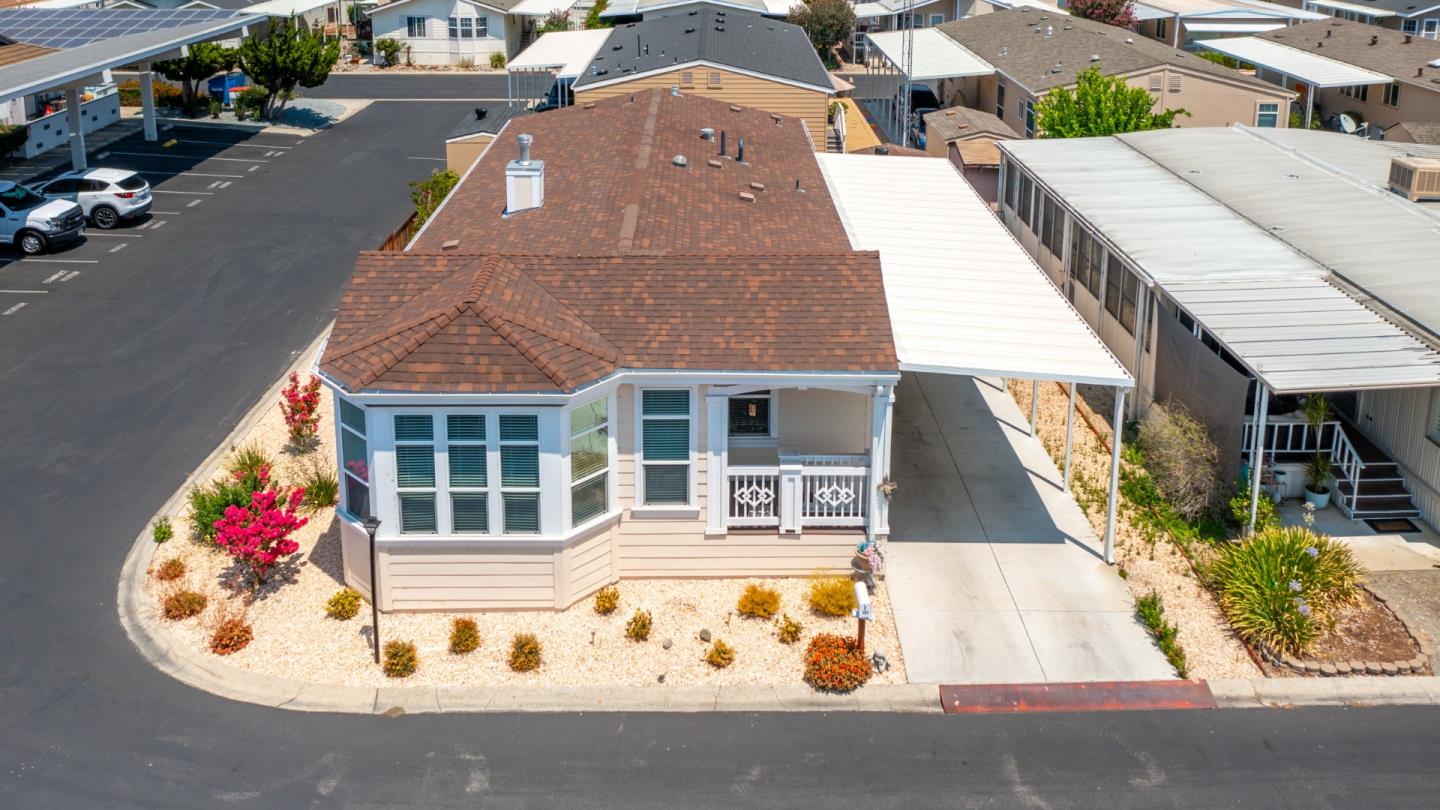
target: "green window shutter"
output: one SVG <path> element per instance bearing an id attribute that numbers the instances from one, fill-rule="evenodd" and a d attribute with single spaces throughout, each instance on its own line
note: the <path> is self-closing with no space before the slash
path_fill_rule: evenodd
<path id="1" fill-rule="evenodd" d="M 400 493 L 401 533 L 434 533 L 436 529 L 436 513 L 435 496 L 430 493 Z"/>
<path id="2" fill-rule="evenodd" d="M 688 420 L 666 419 L 646 419 L 642 424 L 643 457 L 644 461 L 671 461 L 690 460 L 690 424 Z"/>
<path id="3" fill-rule="evenodd" d="M 689 500 L 689 474 L 690 470 L 688 465 L 649 465 L 644 467 L 644 495 L 646 505 L 667 504 L 686 504 Z"/>
<path id="4" fill-rule="evenodd" d="M 354 430 L 362 435 L 366 435 L 365 416 L 364 410 L 346 400 L 340 399 L 340 417 L 342 424 Z"/>
<path id="5" fill-rule="evenodd" d="M 484 494 L 458 494 L 452 494 L 452 512 L 453 532 L 458 533 L 474 533 L 483 534 L 488 532 L 488 496 Z"/>
<path id="6" fill-rule="evenodd" d="M 584 478 L 608 466 L 608 428 L 603 428 L 571 440 L 571 457 L 572 481 Z"/>
<path id="7" fill-rule="evenodd" d="M 505 441 L 538 441 L 538 417 L 533 415 L 500 415 L 500 440 Z"/>
<path id="8" fill-rule="evenodd" d="M 396 446 L 395 451 L 397 474 L 397 485 L 402 488 L 423 488 L 435 486 L 435 462 L 434 451 L 431 446 Z"/>
<path id="9" fill-rule="evenodd" d="M 482 488 L 487 486 L 486 450 L 484 446 L 452 445 L 448 448 L 450 487 L 471 487 Z"/>
<path id="10" fill-rule="evenodd" d="M 505 493 L 503 497 L 504 509 L 504 531 L 508 534 L 535 534 L 539 532 L 539 493 Z"/>
<path id="11" fill-rule="evenodd" d="M 396 441 L 420 441 L 429 442 L 433 441 L 433 418 L 428 415 L 395 415 L 394 420 Z"/>
<path id="12" fill-rule="evenodd" d="M 481 415 L 447 415 L 447 440 L 453 442 L 484 442 L 486 438 L 485 425 L 485 417 Z"/>
<path id="13" fill-rule="evenodd" d="M 608 475 L 601 475 L 591 480 L 572 488 L 572 524 L 578 526 L 606 512 L 608 508 L 607 495 L 607 483 Z"/>
<path id="14" fill-rule="evenodd" d="M 571 410 L 570 419 L 570 435 L 579 434 L 606 423 L 608 418 L 608 401 L 603 398 Z"/>
<path id="15" fill-rule="evenodd" d="M 539 455 L 538 448 L 534 446 L 502 446 L 501 451 L 502 478 L 501 487 L 539 487 L 538 463 Z"/>
<path id="16" fill-rule="evenodd" d="M 665 389 L 661 390 L 642 390 L 642 416 L 688 416 L 690 412 L 690 394 L 688 390 Z"/>

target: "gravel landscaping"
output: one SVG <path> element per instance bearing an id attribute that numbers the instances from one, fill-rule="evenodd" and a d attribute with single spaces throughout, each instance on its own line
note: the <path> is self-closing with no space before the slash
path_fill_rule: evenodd
<path id="1" fill-rule="evenodd" d="M 620 607 L 607 617 L 596 614 L 590 597 L 563 611 L 382 614 L 381 641 L 410 641 L 416 646 L 420 663 L 415 674 L 402 680 L 387 679 L 371 658 L 369 604 L 346 622 L 326 618 L 326 602 L 343 587 L 338 529 L 332 507 L 317 511 L 293 537 L 301 547 L 246 604 L 245 592 L 231 589 L 241 578 L 227 553 L 190 540 L 186 509 L 169 517 L 175 528 L 175 538 L 157 547 L 147 582 L 150 610 L 176 642 L 241 670 L 318 683 L 354 686 L 628 685 L 703 684 L 800 685 L 803 651 L 815 633 L 854 634 L 854 619 L 813 616 L 806 602 L 807 579 L 652 580 L 619 582 Z M 272 407 L 237 445 L 260 445 L 276 460 L 275 477 L 293 486 L 313 464 L 333 465 L 331 398 L 322 400 L 319 445 L 304 455 L 285 450 L 286 429 L 278 408 Z M 787 646 L 778 640 L 776 621 L 743 618 L 733 611 L 748 583 L 761 583 L 780 592 L 781 610 L 804 624 L 800 640 Z M 904 683 L 906 678 L 888 595 L 883 582 L 872 600 L 876 619 L 867 626 L 867 649 L 883 651 L 892 666 L 887 672 L 876 674 L 871 683 Z M 210 653 L 211 636 L 221 619 L 243 614 L 253 628 L 253 640 L 238 651 L 222 657 Z M 543 646 L 542 665 L 535 673 L 515 673 L 507 665 L 511 639 L 516 633 L 533 633 Z M 207 606 L 194 618 L 167 621 L 158 615 L 165 596 L 187 588 L 206 595 Z M 457 656 L 448 651 L 452 620 L 463 615 L 477 623 L 481 645 L 472 653 Z M 721 670 L 703 660 L 711 645 L 699 639 L 701 629 L 735 650 L 734 664 Z M 631 642 L 625 636 L 625 625 L 637 608 L 651 612 L 654 625 L 648 642 Z M 173 558 L 183 561 L 186 572 L 171 581 L 160 581 L 160 566 Z"/>

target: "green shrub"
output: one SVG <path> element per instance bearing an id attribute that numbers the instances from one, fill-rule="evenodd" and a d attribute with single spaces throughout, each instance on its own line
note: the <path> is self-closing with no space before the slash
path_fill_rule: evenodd
<path id="1" fill-rule="evenodd" d="M 28 141 L 28 128 L 22 125 L 8 125 L 0 125 L 0 157 L 4 157 L 21 148 Z"/>
<path id="2" fill-rule="evenodd" d="M 457 618 L 452 623 L 452 628 L 449 641 L 449 649 L 451 653 L 461 655 L 473 652 L 480 646 L 480 638 L 477 625 L 473 619 L 465 618 Z"/>
<path id="3" fill-rule="evenodd" d="M 207 597 L 203 594 L 189 590 L 179 590 L 165 597 L 162 607 L 165 618 L 172 620 L 179 620 L 194 617 L 204 610 L 208 602 Z"/>
<path id="4" fill-rule="evenodd" d="M 1144 624 L 1155 638 L 1159 647 L 1180 678 L 1188 678 L 1188 672 L 1185 654 L 1178 642 L 1178 627 L 1165 621 L 1162 601 L 1158 592 L 1152 592 L 1139 598 L 1136 603 L 1137 612 Z"/>
<path id="5" fill-rule="evenodd" d="M 328 617 L 337 620 L 344 621 L 353 618 L 358 614 L 362 600 L 361 595 L 354 589 L 347 587 L 335 593 L 328 601 L 326 607 L 326 613 Z"/>
<path id="6" fill-rule="evenodd" d="M 618 589 L 612 586 L 608 586 L 597 591 L 594 597 L 594 609 L 597 614 L 604 615 L 608 615 L 614 612 L 618 608 L 620 595 Z"/>
<path id="7" fill-rule="evenodd" d="M 395 66 L 399 64 L 399 57 L 403 47 L 401 43 L 393 38 L 385 37 L 374 42 L 374 50 L 381 56 L 385 67 Z"/>
<path id="8" fill-rule="evenodd" d="M 153 94 L 156 105 L 160 107 L 181 107 L 183 103 L 183 92 L 181 87 L 175 84 L 155 79 L 153 83 Z M 141 97 L 140 84 L 139 80 L 128 80 L 117 84 L 120 107 L 140 107 L 142 103 Z"/>
<path id="9" fill-rule="evenodd" d="M 338 479 L 334 470 L 317 462 L 313 462 L 298 484 L 305 491 L 301 504 L 300 511 L 312 514 L 326 508 L 333 507 L 338 503 L 339 489 Z"/>
<path id="10" fill-rule="evenodd" d="M 501 69 L 505 67 L 506 63 L 506 56 L 502 53 L 496 52 L 489 55 L 489 64 L 492 69 Z"/>
<path id="11" fill-rule="evenodd" d="M 782 644 L 793 644 L 799 640 L 803 631 L 803 626 L 800 622 L 785 614 L 778 624 L 778 637 Z"/>
<path id="12" fill-rule="evenodd" d="M 1224 547 L 1217 558 L 1207 567 L 1206 574 L 1220 596 L 1221 608 L 1239 635 L 1248 642 L 1264 645 L 1283 654 L 1302 655 L 1326 626 L 1332 626 L 1339 608 L 1359 602 L 1360 567 L 1348 549 L 1330 539 L 1299 526 L 1261 530 L 1243 543 Z"/>
<path id="13" fill-rule="evenodd" d="M 833 617 L 847 617 L 858 607 L 852 582 L 847 577 L 819 576 L 811 580 L 808 593 L 808 601 L 811 608 L 817 614 Z"/>
<path id="14" fill-rule="evenodd" d="M 260 488 L 260 483 L 271 475 L 271 471 L 275 469 L 275 460 L 257 443 L 250 443 L 234 449 L 225 464 L 225 471 L 235 478 L 244 482 L 254 491 Z"/>
<path id="15" fill-rule="evenodd" d="M 152 527 L 152 538 L 156 544 L 164 543 L 173 538 L 173 528 L 169 518 L 165 516 L 161 516 L 156 519 Z"/>
<path id="16" fill-rule="evenodd" d="M 817 690 L 838 693 L 852 692 L 865 684 L 874 672 L 871 662 L 860 650 L 856 639 L 832 634 L 819 634 L 812 639 L 805 652 L 803 680 Z"/>
<path id="17" fill-rule="evenodd" d="M 207 484 L 193 486 L 188 497 L 190 508 L 189 521 L 192 534 L 195 538 L 206 541 L 213 541 L 216 534 L 215 522 L 222 518 L 227 507 L 232 505 L 243 506 L 250 504 L 252 490 L 245 484 L 230 477 L 224 477 Z"/>
<path id="18" fill-rule="evenodd" d="M 247 88 L 239 93 L 231 95 L 232 107 L 238 119 L 249 119 L 258 120 L 263 117 L 266 103 L 269 97 L 268 93 L 263 87 L 253 86 Z"/>
<path id="19" fill-rule="evenodd" d="M 1247 526 L 1249 522 L 1251 494 L 1248 474 L 1236 482 L 1236 491 L 1229 500 L 1230 515 L 1235 526 L 1240 527 Z M 1280 525 L 1274 502 L 1262 486 L 1257 500 L 1255 529 L 1257 533 Z"/>
<path id="20" fill-rule="evenodd" d="M 392 678 L 403 678 L 412 675 L 418 668 L 418 654 L 415 644 L 407 641 L 394 640 L 386 643 L 383 649 L 384 654 L 383 669 L 386 676 Z"/>
<path id="21" fill-rule="evenodd" d="M 172 558 L 167 560 L 156 568 L 155 575 L 158 580 L 167 582 L 177 580 L 186 573 L 186 566 L 184 561 L 178 558 Z"/>
<path id="22" fill-rule="evenodd" d="M 735 661 L 735 651 L 722 640 L 716 639 L 706 654 L 705 659 L 711 666 L 720 669 L 730 666 Z"/>
<path id="23" fill-rule="evenodd" d="M 459 181 L 459 174 L 449 168 L 442 170 L 435 170 L 427 180 L 410 182 L 412 201 L 415 207 L 415 216 L 412 226 L 417 229 L 437 210 L 454 187 Z"/>
<path id="24" fill-rule="evenodd" d="M 517 672 L 529 672 L 538 669 L 542 663 L 542 647 L 536 636 L 529 633 L 524 633 L 513 636 L 509 662 L 510 668 Z"/>
<path id="25" fill-rule="evenodd" d="M 641 610 L 636 610 L 628 622 L 626 628 L 626 637 L 632 641 L 641 642 L 647 641 L 650 635 L 652 627 L 652 618 L 649 612 Z"/>
<path id="26" fill-rule="evenodd" d="M 779 610 L 781 598 L 778 591 L 754 583 L 747 585 L 737 605 L 737 610 L 741 615 L 753 618 L 771 619 Z"/>

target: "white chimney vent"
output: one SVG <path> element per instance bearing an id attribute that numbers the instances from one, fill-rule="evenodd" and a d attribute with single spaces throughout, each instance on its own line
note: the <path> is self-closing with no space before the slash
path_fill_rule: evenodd
<path id="1" fill-rule="evenodd" d="M 517 138 L 520 153 L 518 159 L 510 161 L 506 166 L 507 215 L 527 210 L 541 207 L 544 199 L 544 161 L 531 159 L 530 152 L 533 136 L 521 133 Z"/>

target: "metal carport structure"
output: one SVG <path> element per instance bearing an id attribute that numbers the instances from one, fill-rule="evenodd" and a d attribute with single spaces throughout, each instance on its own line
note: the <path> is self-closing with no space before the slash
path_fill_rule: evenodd
<path id="1" fill-rule="evenodd" d="M 864 155 L 816 154 L 825 180 L 855 250 L 879 250 L 891 323 L 901 370 L 1031 380 L 1037 391 L 1040 381 L 1067 382 L 1070 393 L 1063 481 L 1069 486 L 1076 383 L 1105 386 L 1115 389 L 1114 435 L 1104 548 L 1105 561 L 1113 563 L 1114 524 L 1125 395 L 1135 385 L 1131 376 L 948 161 L 937 158 Z M 1030 432 L 1036 428 L 1038 397 L 1032 396 Z"/>
<path id="2" fill-rule="evenodd" d="M 1201 46 L 1241 61 L 1297 79 L 1306 84 L 1304 126 L 1309 129 L 1313 113 L 1315 90 L 1320 88 L 1393 83 L 1393 77 L 1258 37 L 1242 37 L 1199 41 Z"/>
<path id="3" fill-rule="evenodd" d="M 902 146 L 909 146 L 908 107 L 908 85 L 913 82 L 922 83 L 934 82 L 941 79 L 991 75 L 996 72 L 994 66 L 937 29 L 923 28 L 870 33 L 865 36 L 871 47 L 867 49 L 866 63 L 868 74 L 887 73 L 896 80 L 896 96 L 890 99 L 889 116 L 892 125 L 891 138 Z M 877 114 L 877 120 L 886 117 Z"/>
<path id="4" fill-rule="evenodd" d="M 519 101 L 536 98 L 548 91 L 552 82 L 573 81 L 585 71 L 614 29 L 602 28 L 545 33 L 507 64 L 507 101 L 512 105 Z M 564 106 L 566 93 L 560 92 L 557 96 L 559 105 Z M 528 90 L 538 95 L 525 95 Z M 531 81 L 535 77 L 541 77 L 540 81 Z"/>

